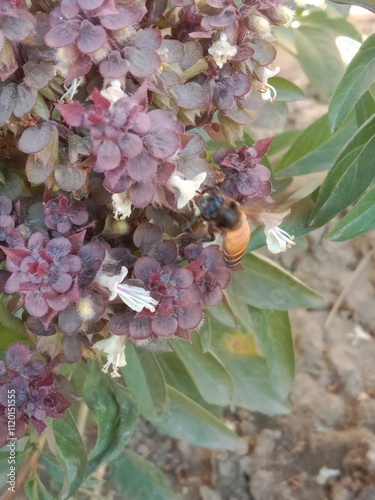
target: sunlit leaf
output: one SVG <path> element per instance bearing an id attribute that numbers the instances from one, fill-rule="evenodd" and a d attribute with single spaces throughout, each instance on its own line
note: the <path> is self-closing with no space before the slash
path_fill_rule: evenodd
<path id="1" fill-rule="evenodd" d="M 232 280 L 227 292 L 232 301 L 244 302 L 259 308 L 286 310 L 291 308 L 310 307 L 315 307 L 322 304 L 322 298 L 315 292 L 276 264 L 262 256 L 253 254 L 246 254 L 242 261 L 244 269 L 241 273 L 233 273 Z"/>
<path id="2" fill-rule="evenodd" d="M 234 383 L 234 387 L 233 404 L 253 411 L 257 411 L 272 415 L 289 413 L 290 409 L 287 401 L 279 396 L 272 385 L 267 365 L 266 360 L 255 353 L 254 352 L 253 333 L 245 331 L 241 333 L 235 328 L 230 328 L 213 320 L 212 325 L 214 334 L 211 349 L 222 362 L 231 375 Z"/>
<path id="3" fill-rule="evenodd" d="M 374 178 L 375 154 L 375 115 L 374 115 L 366 121 L 340 153 L 320 189 L 315 207 L 311 215 L 311 224 L 323 224 L 352 203 L 361 195 L 370 184 Z"/>
<path id="4" fill-rule="evenodd" d="M 280 77 L 273 77 L 268 80 L 268 83 L 276 88 L 277 94 L 277 101 L 284 101 L 291 102 L 303 99 L 304 97 L 304 92 L 297 85 L 290 81 L 284 78 Z"/>
<path id="5" fill-rule="evenodd" d="M 354 116 L 350 117 L 344 126 L 335 134 L 331 135 L 328 125 L 328 118 L 326 114 L 320 118 L 309 126 L 300 134 L 287 152 L 280 161 L 275 169 L 275 173 L 280 173 L 282 170 L 282 175 L 303 175 L 308 173 L 317 172 L 331 168 L 338 153 L 341 149 L 353 135 L 357 128 Z"/>
<path id="6" fill-rule="evenodd" d="M 348 66 L 344 75 L 337 86 L 332 96 L 329 108 L 329 119 L 331 131 L 335 131 L 341 125 L 360 98 L 375 80 L 375 67 L 374 63 L 375 55 L 375 33 L 366 39 Z"/>
<path id="7" fill-rule="evenodd" d="M 373 186 L 344 217 L 334 229 L 329 233 L 328 238 L 334 241 L 344 241 L 356 237 L 369 231 L 375 228 L 375 186 Z"/>

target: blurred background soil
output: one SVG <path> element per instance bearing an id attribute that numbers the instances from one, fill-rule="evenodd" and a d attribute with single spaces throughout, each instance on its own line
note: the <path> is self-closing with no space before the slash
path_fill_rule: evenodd
<path id="1" fill-rule="evenodd" d="M 306 236 L 306 247 L 296 246 L 278 258 L 281 265 L 325 297 L 325 304 L 318 310 L 292 310 L 290 314 L 297 353 L 297 374 L 291 395 L 292 411 L 290 415 L 270 418 L 264 415 L 239 409 L 227 410 L 225 414 L 226 422 L 247 442 L 247 450 L 240 453 L 206 450 L 162 435 L 146 421 L 141 421 L 131 441 L 131 448 L 140 455 L 152 461 L 167 474 L 173 484 L 176 500 L 375 500 L 375 277 L 374 254 L 375 233 L 370 233 L 350 242 L 332 243 L 323 238 L 331 228 L 326 227 Z M 279 122 L 258 131 L 263 137 L 287 129 L 304 128 L 326 112 L 327 104 L 317 101 L 302 71 L 290 55 L 280 51 L 275 65 L 282 67 L 281 74 L 305 90 L 306 100 L 289 104 L 290 114 Z M 367 35 L 374 31 L 374 17 L 366 11 L 357 9 L 349 18 L 361 32 Z"/>

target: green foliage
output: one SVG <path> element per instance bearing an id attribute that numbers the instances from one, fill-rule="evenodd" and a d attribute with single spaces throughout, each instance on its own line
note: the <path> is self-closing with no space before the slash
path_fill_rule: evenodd
<path id="1" fill-rule="evenodd" d="M 126 500 L 144 499 L 151 500 L 171 500 L 174 498 L 172 490 L 167 477 L 156 467 L 149 461 L 140 457 L 126 449 L 113 464 L 113 476 L 117 491 L 123 495 Z"/>
<path id="2" fill-rule="evenodd" d="M 68 411 L 64 420 L 58 419 L 54 419 L 52 424 L 56 443 L 56 451 L 57 457 L 65 473 L 64 484 L 59 496 L 63 500 L 70 498 L 78 489 L 81 485 L 85 476 L 85 472 L 87 463 L 87 453 L 70 411 Z"/>
<path id="3" fill-rule="evenodd" d="M 90 366 L 83 389 L 83 394 L 86 402 L 89 407 L 94 413 L 97 421 L 98 429 L 98 436 L 95 447 L 89 454 L 86 475 L 90 475 L 94 471 L 103 463 L 115 459 L 122 451 L 129 440 L 136 424 L 138 417 L 138 410 L 135 397 L 131 392 L 121 385 L 102 374 L 99 369 L 97 363 L 91 362 Z"/>
<path id="4" fill-rule="evenodd" d="M 163 374 L 156 356 L 151 352 L 134 347 L 132 343 L 128 343 L 127 348 L 127 365 L 121 369 L 124 376 L 127 386 L 137 398 L 140 413 L 145 417 L 151 420 L 157 420 L 161 418 L 165 410 L 166 398 L 166 386 Z"/>
<path id="5" fill-rule="evenodd" d="M 344 241 L 356 237 L 369 231 L 375 228 L 375 186 L 372 186 L 358 202 L 350 212 L 345 216 L 343 218 L 335 228 L 329 233 L 328 238 L 334 241 Z"/>
<path id="6" fill-rule="evenodd" d="M 344 75 L 333 93 L 329 108 L 329 117 L 330 127 L 333 133 L 338 129 L 364 93 L 365 93 L 375 80 L 375 67 L 374 63 L 375 57 L 375 34 L 373 34 L 363 43 L 358 52 L 354 57 L 348 66 Z"/>
<path id="7" fill-rule="evenodd" d="M 288 273 L 279 266 L 263 256 L 252 254 L 246 254 L 243 259 L 242 264 L 244 268 L 243 276 L 239 273 L 233 274 L 232 281 L 228 289 L 228 294 L 234 307 L 240 306 L 244 303 L 260 308 L 286 310 L 291 308 L 310 307 L 315 307 L 321 304 L 322 299 L 318 294 Z"/>
<path id="8" fill-rule="evenodd" d="M 182 439 L 196 445 L 211 449 L 220 449 L 235 450 L 242 447 L 242 443 L 235 433 L 228 428 L 223 422 L 205 409 L 177 390 L 172 387 L 167 385 L 167 403 L 165 412 L 161 420 L 154 423 L 163 432 L 177 438 Z"/>
<path id="9" fill-rule="evenodd" d="M 320 225 L 326 222 L 352 203 L 368 188 L 374 178 L 375 156 L 374 157 L 375 145 L 375 115 L 373 115 L 359 128 L 340 153 L 336 159 L 333 166 L 327 176 L 319 191 L 318 197 L 313 211 L 311 215 L 311 223 Z"/>

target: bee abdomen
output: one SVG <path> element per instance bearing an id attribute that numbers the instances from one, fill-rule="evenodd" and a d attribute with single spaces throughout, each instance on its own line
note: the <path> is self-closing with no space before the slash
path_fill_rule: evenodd
<path id="1" fill-rule="evenodd" d="M 239 264 L 246 250 L 247 246 L 250 239 L 250 228 L 245 214 L 241 212 L 241 218 L 238 227 L 234 230 L 226 232 L 223 239 L 223 254 L 225 263 L 228 268 L 234 267 Z"/>

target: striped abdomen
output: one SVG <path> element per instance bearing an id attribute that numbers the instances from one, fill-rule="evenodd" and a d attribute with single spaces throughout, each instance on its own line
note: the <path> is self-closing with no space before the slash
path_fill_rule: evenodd
<path id="1" fill-rule="evenodd" d="M 239 264 L 246 250 L 247 245 L 250 239 L 251 231 L 245 214 L 241 210 L 241 214 L 239 223 L 235 229 L 226 231 L 223 236 L 223 252 L 225 264 L 229 268 L 233 267 Z"/>

